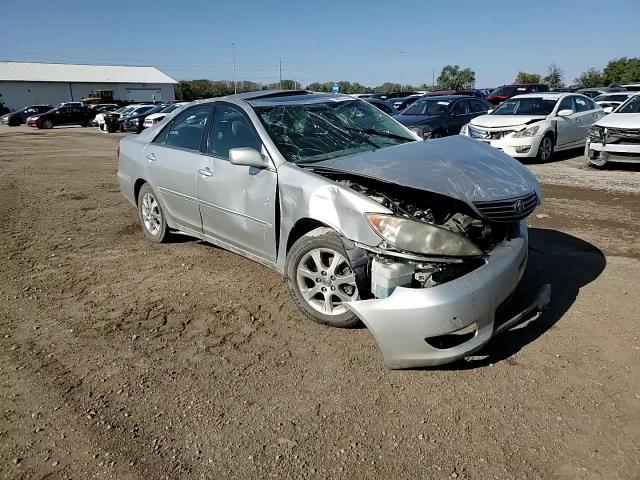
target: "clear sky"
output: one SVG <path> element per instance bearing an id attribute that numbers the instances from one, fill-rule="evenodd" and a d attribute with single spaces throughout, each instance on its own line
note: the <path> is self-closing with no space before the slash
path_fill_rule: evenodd
<path id="1" fill-rule="evenodd" d="M 610 59 L 625 56 L 640 56 L 640 0 L 494 0 L 473 1 L 469 0 L 411 2 L 328 0 L 282 2 L 269 0 L 220 1 L 66 0 L 0 0 L 0 60 L 133 65 L 154 65 L 177 79 L 233 79 L 232 42 L 236 44 L 237 78 L 265 83 L 276 81 L 281 57 L 284 77 L 303 82 L 349 80 L 372 86 L 388 81 L 416 84 L 430 83 L 434 67 L 437 75 L 444 64 L 456 64 L 475 70 L 478 87 L 492 87 L 513 81 L 518 70 L 543 73 L 551 61 L 564 68 L 566 82 L 571 83 L 578 74 L 591 67 L 603 68 Z"/>

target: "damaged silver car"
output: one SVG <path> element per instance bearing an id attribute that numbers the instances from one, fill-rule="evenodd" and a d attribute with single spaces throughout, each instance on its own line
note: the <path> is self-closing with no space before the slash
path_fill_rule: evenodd
<path id="1" fill-rule="evenodd" d="M 496 313 L 515 290 L 527 263 L 527 218 L 543 199 L 534 176 L 518 162 L 490 146 L 459 136 L 424 142 L 412 132 L 370 104 L 348 96 L 297 91 L 273 91 L 242 94 L 188 104 L 142 134 L 125 138 L 120 142 L 118 180 L 124 196 L 138 208 L 143 233 L 153 242 L 164 242 L 170 230 L 182 231 L 274 268 L 285 275 L 294 301 L 313 322 L 339 327 L 350 327 L 362 321 L 373 334 L 390 368 L 407 368 L 442 364 L 466 357 L 488 342 L 493 335 L 543 307 L 550 297 L 546 288 L 515 317 L 498 321 Z"/>

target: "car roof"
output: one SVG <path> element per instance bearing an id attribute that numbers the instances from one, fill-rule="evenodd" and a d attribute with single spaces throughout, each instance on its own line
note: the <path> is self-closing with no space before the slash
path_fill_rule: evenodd
<path id="1" fill-rule="evenodd" d="M 452 101 L 460 99 L 475 99 L 477 98 L 481 100 L 483 100 L 479 98 L 474 96 L 468 95 L 425 95 L 424 97 L 420 97 L 426 99 L 440 101 Z"/>
<path id="2" fill-rule="evenodd" d="M 626 91 L 619 91 L 615 92 L 605 92 L 598 96 L 605 96 L 624 95 L 628 95 L 630 96 L 638 92 Z"/>
<path id="3" fill-rule="evenodd" d="M 540 92 L 538 93 L 529 93 L 525 94 L 517 95 L 510 99 L 519 98 L 542 98 L 552 100 L 557 100 L 563 97 L 570 95 L 576 95 L 583 96 L 574 92 Z"/>
<path id="4" fill-rule="evenodd" d="M 193 104 L 208 103 L 215 101 L 225 101 L 235 103 L 239 103 L 246 102 L 254 106 L 259 105 L 291 104 L 300 103 L 320 103 L 328 100 L 341 101 L 349 100 L 356 98 L 343 94 L 313 92 L 306 90 L 267 90 L 263 91 L 256 91 L 197 100 Z"/>

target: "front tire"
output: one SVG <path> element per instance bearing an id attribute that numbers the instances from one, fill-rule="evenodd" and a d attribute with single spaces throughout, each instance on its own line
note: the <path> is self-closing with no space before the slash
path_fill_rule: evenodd
<path id="1" fill-rule="evenodd" d="M 45 120 L 42 125 L 43 125 L 43 128 L 47 129 L 51 129 L 55 126 L 54 125 L 53 121 L 49 120 Z"/>
<path id="2" fill-rule="evenodd" d="M 546 134 L 542 139 L 537 152 L 536 159 L 539 162 L 544 163 L 548 161 L 553 157 L 554 151 L 554 147 L 553 136 L 550 134 Z"/>
<path id="3" fill-rule="evenodd" d="M 325 227 L 313 230 L 297 240 L 288 253 L 286 271 L 288 288 L 296 304 L 314 322 L 330 326 L 346 328 L 359 324 L 359 318 L 344 304 L 360 299 L 359 283 L 362 289 L 362 279 L 366 277 L 366 257 L 355 251 L 347 252 L 345 245 L 336 232 Z"/>
<path id="4" fill-rule="evenodd" d="M 138 206 L 139 218 L 143 234 L 149 239 L 156 243 L 163 243 L 167 239 L 168 229 L 162 208 L 155 193 L 149 184 L 144 184 L 141 188 L 138 195 Z"/>

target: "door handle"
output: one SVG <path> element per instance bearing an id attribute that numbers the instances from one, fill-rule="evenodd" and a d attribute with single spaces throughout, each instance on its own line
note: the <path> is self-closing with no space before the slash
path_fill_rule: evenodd
<path id="1" fill-rule="evenodd" d="M 155 153 L 151 152 L 152 153 L 148 153 L 145 155 L 148 160 L 150 161 L 154 161 L 156 160 L 156 156 Z"/>
<path id="2" fill-rule="evenodd" d="M 209 177 L 213 176 L 213 173 L 209 167 L 206 167 L 202 169 L 198 169 L 198 174 L 199 174 L 204 177 Z"/>

